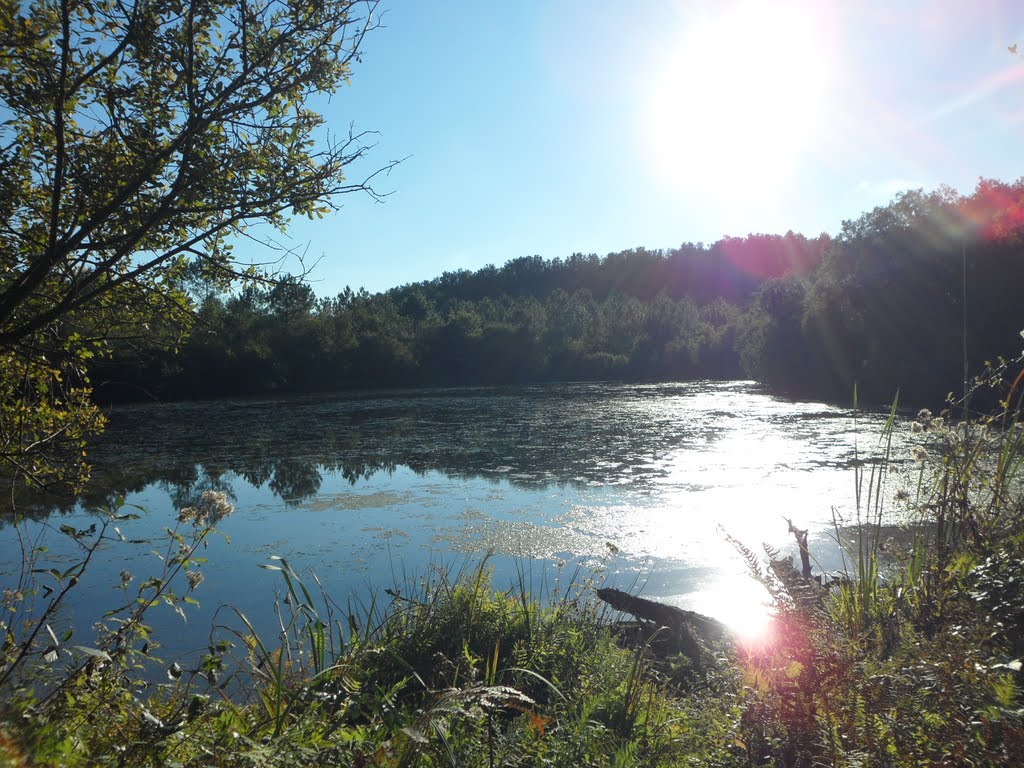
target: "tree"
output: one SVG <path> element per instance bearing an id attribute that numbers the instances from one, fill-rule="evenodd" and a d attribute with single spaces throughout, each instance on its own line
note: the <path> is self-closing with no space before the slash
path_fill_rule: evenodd
<path id="1" fill-rule="evenodd" d="M 322 135 L 324 121 L 309 100 L 346 84 L 366 33 L 376 25 L 374 0 L 0 0 L 0 185 L 0 461 L 39 481 L 77 463 L 52 450 L 62 446 L 78 458 L 84 438 L 101 423 L 89 401 L 88 360 L 105 352 L 112 341 L 149 335 L 159 325 L 187 326 L 191 306 L 182 281 L 199 274 L 219 284 L 266 274 L 258 264 L 242 264 L 232 255 L 232 242 L 256 222 L 283 229 L 292 215 L 321 216 L 332 209 L 338 195 L 359 190 L 373 194 L 372 178 L 349 182 L 344 171 L 370 148 L 366 134 Z"/>

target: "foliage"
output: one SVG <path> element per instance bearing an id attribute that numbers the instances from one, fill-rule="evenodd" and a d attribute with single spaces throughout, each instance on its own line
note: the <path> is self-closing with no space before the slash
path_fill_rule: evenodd
<path id="1" fill-rule="evenodd" d="M 1024 182 L 1006 184 L 982 179 L 973 194 L 964 197 L 945 187 L 929 193 L 918 190 L 901 193 L 890 203 L 845 223 L 819 267 L 804 278 L 787 278 L 762 286 L 755 309 L 748 317 L 740 350 L 747 372 L 775 388 L 827 398 L 846 399 L 855 385 L 863 402 L 886 403 L 899 391 L 902 402 L 938 408 L 950 392 L 964 393 L 967 371 L 979 371 L 1010 347 L 1019 328 L 1016 288 L 1024 277 L 1020 255 Z"/>
<path id="2" fill-rule="evenodd" d="M 915 449 L 917 488 L 914 499 L 906 492 L 902 501 L 920 514 L 904 546 L 884 539 L 881 489 L 903 460 L 889 451 L 894 419 L 882 437 L 882 462 L 858 476 L 858 518 L 851 530 L 836 524 L 836 536 L 849 553 L 849 567 L 834 579 L 804 579 L 787 560 L 772 559 L 767 570 L 747 551 L 756 576 L 776 595 L 779 615 L 774 642 L 752 649 L 745 660 L 747 689 L 742 734 L 751 761 L 790 766 L 831 765 L 1018 765 L 1024 758 L 1024 682 L 1021 673 L 1022 586 L 1018 555 L 1024 538 L 1020 386 L 1022 357 L 987 374 L 983 385 L 999 388 L 1003 405 L 994 416 L 979 416 L 959 424 L 922 410 L 909 428 L 922 442 Z"/>
<path id="3" fill-rule="evenodd" d="M 601 257 L 575 254 L 566 259 L 518 258 L 499 268 L 444 273 L 440 278 L 375 294 L 347 290 L 329 299 L 262 288 L 205 299 L 199 332 L 180 357 L 123 353 L 114 366 L 95 366 L 96 377 L 112 383 L 100 393 L 107 398 L 191 398 L 263 393 L 290 393 L 382 386 L 496 385 L 546 381 L 608 380 L 649 381 L 750 377 L 776 390 L 833 400 L 848 400 L 855 385 L 862 403 L 888 403 L 898 390 L 903 404 L 939 408 L 950 392 L 963 393 L 965 370 L 980 371 L 1012 343 L 1019 326 L 1016 287 L 1024 278 L 1020 258 L 1024 185 L 982 181 L 972 195 L 961 196 L 945 188 L 930 193 L 910 191 L 846 224 L 837 238 L 757 235 L 666 251 L 630 250 Z"/>
<path id="4" fill-rule="evenodd" d="M 289 290 L 251 288 L 231 296 L 208 297 L 200 310 L 198 332 L 179 357 L 157 356 L 140 368 L 138 357 L 127 350 L 113 365 L 97 365 L 95 378 L 111 382 L 100 394 L 113 400 L 142 394 L 170 398 L 335 390 L 348 387 L 506 384 L 559 380 L 669 380 L 736 377 L 742 374 L 734 347 L 742 305 L 766 276 L 807 270 L 820 259 L 829 241 L 824 237 L 812 240 L 790 233 L 783 237 L 733 238 L 710 247 L 688 246 L 669 252 L 633 251 L 547 262 L 537 257 L 512 260 L 503 267 L 445 274 L 435 280 L 397 288 L 377 295 L 347 290 L 333 298 L 316 299 L 309 289 L 284 281 Z"/>
<path id="5" fill-rule="evenodd" d="M 211 0 L 155 0 L 128 4 L 87 0 L 11 2 L 0 5 L 0 107 L 6 118 L 0 127 L 0 356 L 0 459 L 34 481 L 45 482 L 61 469 L 71 469 L 84 436 L 102 426 L 88 402 L 89 368 L 114 347 L 144 338 L 173 346 L 191 322 L 187 281 L 201 279 L 220 287 L 237 277 L 258 278 L 266 270 L 234 260 L 231 241 L 257 222 L 283 229 L 290 215 L 323 216 L 338 194 L 368 188 L 366 183 L 345 181 L 344 170 L 367 150 L 363 135 L 320 136 L 322 118 L 306 104 L 316 94 L 331 93 L 347 81 L 364 34 L 373 24 L 374 2 L 313 2 L 305 0 L 246 0 L 240 4 Z"/>
<path id="6" fill-rule="evenodd" d="M 417 765 L 729 765 L 739 753 L 729 739 L 737 721 L 733 698 L 686 698 L 660 673 L 643 646 L 633 651 L 619 647 L 597 612 L 587 582 L 542 604 L 525 591 L 526 574 L 507 591 L 494 590 L 486 563 L 451 575 L 440 567 L 362 606 L 341 607 L 318 589 L 310 590 L 285 559 L 274 558 L 266 567 L 279 572 L 285 587 L 277 608 L 281 631 L 275 643 L 258 635 L 249 619 L 237 611 L 214 626 L 209 651 L 193 662 L 166 666 L 168 682 L 157 684 L 136 665 L 141 654 L 151 661 L 154 649 L 137 647 L 147 637 L 141 621 L 91 654 L 89 663 L 60 672 L 44 666 L 50 681 L 42 698 L 22 684 L 6 690 L 2 712 L 5 745 L 43 765 L 151 764 L 206 765 L 264 764 Z M 204 533 L 211 518 L 181 515 Z M 194 545 L 177 562 L 185 569 L 194 567 Z M 155 603 L 148 599 L 136 610 L 140 616 Z M 152 580 L 139 587 L 140 596 L 148 595 Z"/>
<path id="7" fill-rule="evenodd" d="M 91 399 L 88 387 L 69 384 L 64 380 L 65 372 L 43 361 L 27 359 L 16 354 L 0 352 L 0 449 L 0 463 L 25 476 L 41 482 L 57 478 L 74 484 L 83 480 L 85 468 L 82 462 L 87 437 L 102 427 L 104 419 Z"/>

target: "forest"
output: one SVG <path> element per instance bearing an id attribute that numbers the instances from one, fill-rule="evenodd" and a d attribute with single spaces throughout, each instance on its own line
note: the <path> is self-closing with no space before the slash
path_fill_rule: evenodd
<path id="1" fill-rule="evenodd" d="M 938 408 L 949 398 L 951 384 L 973 376 L 1014 346 L 1023 323 L 1016 287 L 1024 283 L 1021 236 L 1024 225 L 1024 182 L 981 181 L 967 197 L 948 189 L 904 191 L 891 202 L 844 223 L 838 235 L 754 235 L 664 250 L 635 249 L 603 256 L 574 254 L 564 259 L 516 258 L 503 266 L 443 273 L 440 277 L 375 294 L 347 289 L 333 297 L 318 297 L 310 285 L 294 277 L 247 285 L 227 294 L 196 278 L 185 284 L 197 307 L 196 328 L 179 350 L 174 327 L 166 328 L 159 343 L 116 345 L 112 357 L 93 365 L 92 378 L 99 400 L 182 399 L 333 391 L 350 388 L 501 385 L 553 381 L 676 381 L 751 378 L 783 393 L 840 401 L 857 396 L 864 402 L 888 403 L 899 393 L 902 403 Z"/>

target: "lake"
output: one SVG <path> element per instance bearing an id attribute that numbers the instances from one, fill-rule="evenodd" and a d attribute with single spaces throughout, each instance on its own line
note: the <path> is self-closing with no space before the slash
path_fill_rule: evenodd
<path id="1" fill-rule="evenodd" d="M 77 627 L 77 641 L 120 594 L 114 588 L 123 569 L 137 578 L 158 573 L 166 528 L 207 489 L 225 492 L 236 508 L 219 526 L 229 540 L 213 539 L 188 624 L 161 607 L 150 616 L 163 642 L 165 659 L 206 645 L 211 620 L 221 605 L 236 606 L 263 628 L 271 627 L 279 575 L 257 566 L 281 555 L 301 574 L 315 573 L 337 602 L 362 601 L 434 566 L 474 567 L 487 555 L 499 588 L 525 575 L 539 592 L 557 588 L 575 574 L 714 616 L 743 631 L 764 616 L 765 592 L 751 579 L 727 534 L 760 551 L 761 543 L 794 553 L 785 518 L 810 531 L 811 552 L 824 570 L 842 566 L 834 538 L 833 511 L 846 522 L 856 519 L 854 465 L 879 453 L 879 440 L 887 415 L 771 396 L 752 382 L 699 382 L 680 384 L 569 384 L 503 388 L 378 392 L 302 398 L 131 406 L 113 409 L 108 430 L 92 451 L 95 487 L 80 499 L 40 498 L 19 508 L 29 521 L 0 528 L 0 581 L 11 587 L 17 577 L 22 543 L 47 546 L 46 558 L 63 569 L 76 560 L 77 547 L 58 527 L 86 528 L 118 495 L 144 511 L 119 527 L 128 541 L 105 543 L 67 609 L 54 621 Z M 910 469 L 908 428 L 894 431 L 895 455 Z M 887 505 L 899 516 L 891 500 L 899 476 L 886 487 Z"/>

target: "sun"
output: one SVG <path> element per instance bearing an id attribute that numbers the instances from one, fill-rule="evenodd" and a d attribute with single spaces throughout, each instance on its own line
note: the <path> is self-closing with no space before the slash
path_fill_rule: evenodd
<path id="1" fill-rule="evenodd" d="M 739 189 L 766 191 L 787 184 L 818 142 L 827 116 L 835 54 L 824 5 L 771 2 L 713 3 L 713 14 L 688 19 L 671 54 L 663 59 L 649 80 L 648 106 L 642 118 L 644 150 L 652 172 L 664 182 L 697 194 L 732 195 Z"/>

